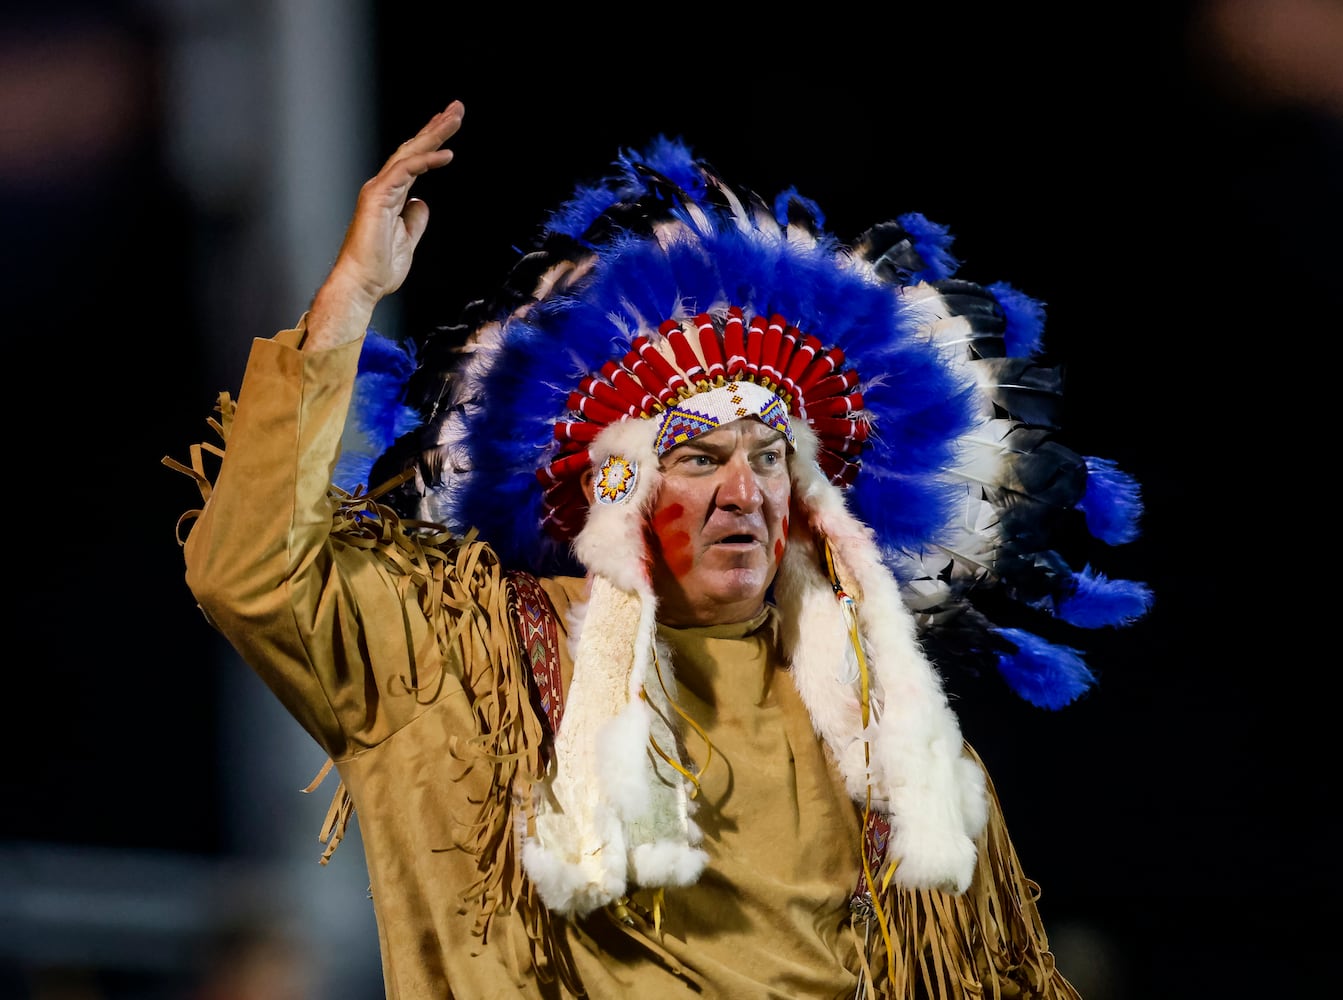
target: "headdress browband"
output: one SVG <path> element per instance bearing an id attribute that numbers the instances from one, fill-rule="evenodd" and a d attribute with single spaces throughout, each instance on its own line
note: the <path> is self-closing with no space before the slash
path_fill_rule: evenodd
<path id="1" fill-rule="evenodd" d="M 604 429 L 625 418 L 658 419 L 657 454 L 733 420 L 751 416 L 778 430 L 794 445 L 791 418 L 805 419 L 819 440 L 818 460 L 831 482 L 844 487 L 858 474 L 860 452 L 871 431 L 856 370 L 844 367 L 844 352 L 838 346 L 827 349 L 817 337 L 800 331 L 780 315 L 750 317 L 737 305 L 717 317 L 703 311 L 688 322 L 669 319 L 661 323 L 655 336 L 638 335 L 620 361 L 608 360 L 598 373 L 586 375 L 567 398 L 571 415 L 554 422 L 554 435 L 561 444 L 558 456 L 536 471 L 544 489 L 547 528 L 558 537 L 573 537 L 583 526 L 587 503 L 580 482 L 590 460 L 588 447 Z"/>

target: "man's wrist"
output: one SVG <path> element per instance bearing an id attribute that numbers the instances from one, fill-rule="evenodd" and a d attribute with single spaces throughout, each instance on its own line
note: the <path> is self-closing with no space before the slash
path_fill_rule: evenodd
<path id="1" fill-rule="evenodd" d="M 358 282 L 352 282 L 333 271 L 315 294 L 308 316 L 308 333 L 303 345 L 303 349 L 314 350 L 335 347 L 361 337 L 370 323 L 376 301 Z"/>

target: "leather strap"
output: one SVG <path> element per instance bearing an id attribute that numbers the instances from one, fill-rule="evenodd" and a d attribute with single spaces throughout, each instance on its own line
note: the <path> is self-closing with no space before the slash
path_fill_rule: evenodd
<path id="1" fill-rule="evenodd" d="M 535 692 L 553 737 L 558 731 L 562 716 L 564 695 L 560 665 L 558 631 L 554 609 L 538 580 L 527 572 L 513 571 L 507 575 L 514 594 L 513 618 L 522 650 L 531 668 Z"/>

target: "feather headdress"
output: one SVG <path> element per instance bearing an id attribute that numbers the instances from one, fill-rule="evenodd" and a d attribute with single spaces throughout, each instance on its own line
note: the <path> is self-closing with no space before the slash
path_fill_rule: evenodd
<path id="1" fill-rule="evenodd" d="M 818 733 L 829 743 L 856 799 L 871 796 L 890 816 L 897 883 L 964 889 L 974 865 L 974 840 L 984 820 L 982 775 L 959 756 L 959 728 L 924 646 L 956 660 L 993 663 L 1014 691 L 1034 704 L 1055 709 L 1076 699 L 1094 680 L 1079 652 L 1022 628 L 999 627 L 985 611 L 990 596 L 1083 629 L 1129 624 L 1147 611 L 1152 597 L 1144 585 L 1071 568 L 1054 546 L 1076 523 L 1109 545 L 1133 539 L 1141 509 L 1138 485 L 1107 460 L 1078 455 L 1059 439 L 1060 374 L 1039 361 L 1044 308 L 1009 285 L 961 281 L 947 230 L 914 213 L 873 227 L 849 245 L 827 232 L 819 206 L 792 189 L 767 202 L 748 189 L 731 187 L 682 143 L 665 139 L 619 156 L 613 176 L 579 190 L 556 212 L 495 297 L 472 304 L 464 327 L 418 344 L 402 391 L 388 373 L 408 369 L 370 332 L 338 486 L 381 481 L 413 465 L 417 474 L 388 500 L 408 515 L 478 532 L 516 570 L 591 576 L 594 585 L 557 749 L 557 772 L 523 857 L 547 904 L 580 913 L 623 895 L 626 884 L 679 885 L 697 878 L 703 859 L 675 766 L 645 752 L 668 716 L 647 670 L 655 649 L 656 597 L 644 571 L 642 518 L 658 486 L 657 458 L 683 438 L 748 412 L 788 433 L 797 523 L 774 586 L 786 655 Z M 630 795 L 616 793 L 602 761 L 649 759 L 647 780 Z M 858 659 L 871 663 L 872 717 L 856 712 L 849 639 Z"/>

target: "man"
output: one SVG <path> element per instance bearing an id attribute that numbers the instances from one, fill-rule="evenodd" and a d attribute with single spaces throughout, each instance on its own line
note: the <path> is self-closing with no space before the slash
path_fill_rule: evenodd
<path id="1" fill-rule="evenodd" d="M 782 240 L 751 206 L 672 147 L 630 173 L 657 193 L 649 203 L 613 189 L 572 204 L 439 379 L 428 355 L 416 373 L 433 375 L 417 429 L 371 448 L 395 478 L 373 495 L 336 488 L 353 432 L 373 408 L 361 382 L 379 347 L 368 327 L 376 303 L 404 282 L 429 209 L 409 194 L 416 177 L 449 163 L 464 107 L 452 102 L 363 186 L 339 255 L 298 328 L 255 342 L 237 403 L 221 396 L 222 465 L 212 483 L 198 454 L 193 469 L 206 500 L 184 542 L 188 584 L 206 614 L 330 756 L 343 780 L 327 827 L 330 854 L 355 808 L 365 844 L 389 997 L 615 996 L 1075 996 L 1058 970 L 983 771 L 962 737 L 900 586 L 919 583 L 924 621 L 967 613 L 952 570 L 896 581 L 885 554 L 945 516 L 943 470 L 983 418 L 978 387 L 890 308 L 890 290 L 863 270 L 836 265 L 826 240 L 805 240 L 795 211 Z M 878 532 L 850 512 L 860 455 L 877 471 L 901 446 L 867 449 L 876 414 L 904 412 L 898 490 L 880 495 Z M 873 344 L 886 370 L 863 379 L 833 344 L 843 336 L 855 358 Z M 943 307 L 952 290 L 919 299 L 926 328 L 964 325 Z M 769 300 L 830 321 L 817 335 L 765 307 Z M 871 255 L 889 270 L 915 258 L 887 245 Z"/>

